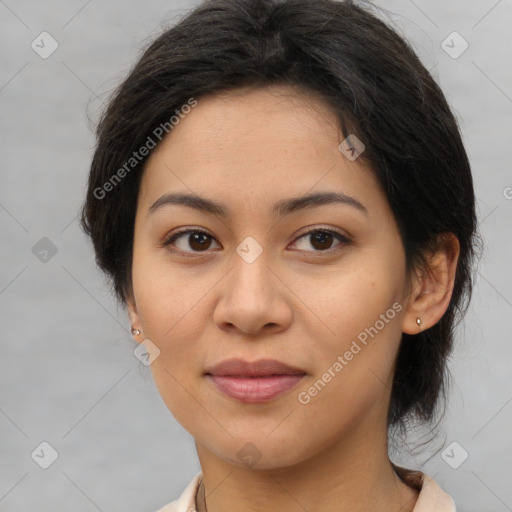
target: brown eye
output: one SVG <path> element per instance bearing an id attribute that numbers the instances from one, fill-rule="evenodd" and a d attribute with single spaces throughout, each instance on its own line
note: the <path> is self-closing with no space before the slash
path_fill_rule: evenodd
<path id="1" fill-rule="evenodd" d="M 216 241 L 213 237 L 204 231 L 189 229 L 173 234 L 164 241 L 162 245 L 176 248 L 174 252 L 193 253 L 207 252 L 212 246 L 212 241 Z M 295 246 L 302 238 L 309 243 L 313 250 L 302 247 L 298 248 L 307 252 L 328 252 L 332 249 L 349 244 L 350 242 L 347 238 L 339 233 L 332 230 L 313 228 L 296 239 Z M 333 244 L 337 239 L 339 243 L 333 246 Z"/>
<path id="2" fill-rule="evenodd" d="M 326 252 L 341 245 L 345 245 L 349 243 L 348 239 L 339 233 L 334 231 L 316 228 L 313 228 L 296 239 L 298 240 L 305 239 L 315 250 L 310 252 Z M 340 242 L 333 247 L 332 246 L 333 242 L 337 240 Z M 304 250 L 308 251 L 308 249 L 300 249 Z"/>
<path id="3" fill-rule="evenodd" d="M 214 240 L 213 237 L 205 232 L 198 230 L 187 230 L 173 234 L 173 235 L 164 241 L 163 246 L 170 246 L 175 245 L 180 251 L 187 252 L 203 252 L 211 247 L 211 242 Z"/>
<path id="4" fill-rule="evenodd" d="M 313 246 L 318 249 L 321 250 L 329 249 L 333 243 L 334 237 L 331 233 L 323 231 L 319 231 L 309 235 L 310 236 L 310 240 Z M 319 245 L 314 245 L 317 244 Z"/>

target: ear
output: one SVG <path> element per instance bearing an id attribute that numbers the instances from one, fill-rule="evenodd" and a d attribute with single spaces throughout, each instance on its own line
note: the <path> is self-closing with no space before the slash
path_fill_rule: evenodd
<path id="1" fill-rule="evenodd" d="M 439 236 L 438 245 L 433 253 L 427 256 L 428 268 L 424 269 L 423 274 L 414 276 L 406 312 L 403 318 L 402 331 L 408 334 L 416 334 L 436 324 L 442 317 L 448 308 L 452 295 L 458 258 L 460 253 L 460 245 L 456 236 L 452 233 L 444 233 Z M 416 323 L 418 318 L 422 320 L 420 324 Z"/>
<path id="2" fill-rule="evenodd" d="M 128 314 L 130 319 L 130 329 L 137 329 L 141 332 L 138 334 L 131 332 L 132 338 L 140 344 L 144 338 L 143 334 L 140 320 L 137 312 L 137 308 L 135 300 L 132 293 L 126 299 L 127 306 L 128 310 Z"/>

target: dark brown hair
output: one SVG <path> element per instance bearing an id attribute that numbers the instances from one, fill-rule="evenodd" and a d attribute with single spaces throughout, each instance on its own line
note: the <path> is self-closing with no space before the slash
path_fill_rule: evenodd
<path id="1" fill-rule="evenodd" d="M 134 223 L 139 186 L 147 156 L 127 167 L 126 162 L 143 146 L 158 126 L 168 123 L 173 114 L 192 99 L 199 100 L 209 93 L 247 86 L 292 85 L 321 96 L 330 104 L 346 134 L 353 133 L 367 145 L 364 154 L 385 192 L 399 227 L 405 250 L 408 272 L 414 269 L 428 269 L 428 249 L 435 249 L 443 233 L 453 232 L 460 242 L 460 253 L 451 301 L 446 312 L 437 324 L 414 336 L 403 333 L 397 360 L 387 425 L 403 427 L 406 419 L 432 420 L 441 395 L 445 393 L 446 360 L 452 348 L 455 327 L 466 311 L 472 293 L 472 269 L 478 240 L 472 175 L 457 123 L 439 87 L 408 44 L 391 28 L 368 10 L 350 1 L 318 0 L 211 0 L 203 3 L 152 42 L 111 99 L 97 127 L 97 145 L 91 165 L 87 195 L 81 218 L 81 226 L 93 241 L 97 264 L 111 280 L 114 292 L 122 305 L 131 294 L 131 272 Z M 124 165 L 125 173 L 105 191 L 104 186 Z"/>

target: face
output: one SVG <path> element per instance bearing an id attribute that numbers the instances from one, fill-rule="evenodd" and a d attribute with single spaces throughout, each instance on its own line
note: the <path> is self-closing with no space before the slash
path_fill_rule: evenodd
<path id="1" fill-rule="evenodd" d="M 157 386 L 169 410 L 198 443 L 215 456 L 232 464 L 244 465 L 244 451 L 255 451 L 256 467 L 281 467 L 297 464 L 347 440 L 385 430 L 394 362 L 401 336 L 406 306 L 405 256 L 397 225 L 385 196 L 371 170 L 361 157 L 351 161 L 339 147 L 344 138 L 331 111 L 321 100 L 283 85 L 271 88 L 240 90 L 202 98 L 153 152 L 146 166 L 139 193 L 135 226 L 133 264 L 133 297 L 129 300 L 131 321 L 160 352 L 150 367 Z M 233 357 L 250 363 L 271 358 L 294 370 L 265 366 L 259 374 L 226 368 L 223 376 L 207 374 L 217 365 Z M 190 195 L 196 202 L 171 199 L 171 194 Z M 316 194 L 316 200 L 292 201 Z"/>

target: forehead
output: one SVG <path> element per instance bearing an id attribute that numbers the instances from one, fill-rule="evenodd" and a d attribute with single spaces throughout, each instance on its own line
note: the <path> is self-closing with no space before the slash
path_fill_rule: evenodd
<path id="1" fill-rule="evenodd" d="M 326 102 L 319 95 L 299 88 L 286 85 L 275 85 L 264 87 L 250 87 L 218 92 L 198 99 L 198 104 L 190 114 L 185 116 L 169 135 L 161 148 L 168 142 L 179 137 L 180 142 L 195 146 L 196 151 L 225 148 L 233 152 L 247 152 L 258 143 L 264 145 L 265 149 L 273 147 L 278 150 L 277 143 L 282 150 L 305 138 L 332 143 L 332 136 L 340 131 L 335 114 Z"/>
<path id="2" fill-rule="evenodd" d="M 336 116 L 327 103 L 316 95 L 288 86 L 242 89 L 210 95 L 197 99 L 197 106 L 181 118 L 179 122 L 157 147 L 147 162 L 140 190 L 141 203 L 147 207 L 163 193 L 170 191 L 179 191 L 220 198 L 225 203 L 236 203 L 241 206 L 256 202 L 268 204 L 277 202 L 284 197 L 296 196 L 319 189 L 335 190 L 351 195 L 371 195 L 380 193 L 373 171 L 362 159 L 350 161 L 342 155 L 338 146 L 344 139 Z"/>

